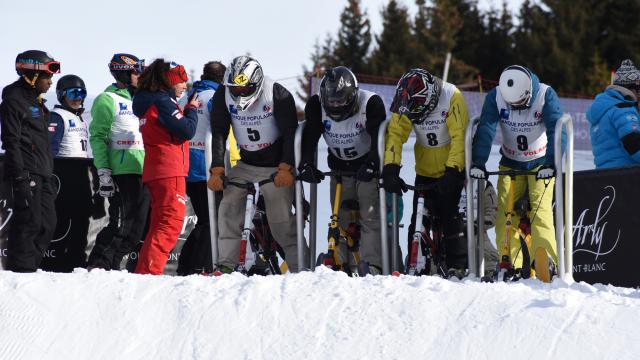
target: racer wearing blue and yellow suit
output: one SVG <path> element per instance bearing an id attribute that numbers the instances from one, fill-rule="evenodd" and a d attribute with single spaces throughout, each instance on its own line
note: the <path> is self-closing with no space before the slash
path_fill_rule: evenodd
<path id="1" fill-rule="evenodd" d="M 529 171 L 536 171 L 537 175 L 519 176 L 515 178 L 515 200 L 519 199 L 528 188 L 531 210 L 531 248 L 533 252 L 541 246 L 557 265 L 557 257 L 552 205 L 554 178 L 554 138 L 556 122 L 563 116 L 558 95 L 551 87 L 540 82 L 537 76 L 528 69 L 520 66 L 511 66 L 504 70 L 499 86 L 491 90 L 486 96 L 474 141 L 472 152 L 472 177 L 474 168 L 483 170 L 490 154 L 497 125 L 500 124 L 502 135 L 500 170 L 511 169 Z M 498 211 L 496 219 L 496 244 L 500 252 L 506 235 L 507 203 L 511 177 L 502 175 L 498 178 Z M 510 95 L 506 87 L 509 80 L 505 75 L 509 71 L 514 71 L 516 82 L 519 75 L 528 80 L 529 93 L 522 104 L 510 105 L 506 100 Z M 515 269 L 522 267 L 522 254 L 520 242 L 515 240 L 519 218 L 514 215 L 510 244 L 510 259 Z"/>

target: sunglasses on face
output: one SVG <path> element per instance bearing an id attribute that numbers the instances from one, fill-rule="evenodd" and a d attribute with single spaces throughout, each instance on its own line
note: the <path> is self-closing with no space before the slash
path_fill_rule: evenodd
<path id="1" fill-rule="evenodd" d="M 86 90 L 82 88 L 72 88 L 65 90 L 64 95 L 68 100 L 72 101 L 83 100 L 86 98 L 87 94 Z"/>
<path id="2" fill-rule="evenodd" d="M 250 95 L 254 93 L 256 89 L 256 85 L 254 84 L 249 84 L 251 85 L 243 86 L 230 86 L 229 89 L 232 95 L 236 96 L 245 97 Z"/>
<path id="3" fill-rule="evenodd" d="M 60 73 L 60 63 L 55 61 L 51 61 L 43 64 L 27 63 L 20 63 L 16 64 L 17 69 L 24 70 L 28 70 L 41 71 L 51 75 L 58 73 Z"/>

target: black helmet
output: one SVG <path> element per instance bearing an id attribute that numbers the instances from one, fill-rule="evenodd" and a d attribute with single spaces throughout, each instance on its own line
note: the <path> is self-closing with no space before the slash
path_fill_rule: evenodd
<path id="1" fill-rule="evenodd" d="M 422 69 L 411 69 L 402 76 L 397 85 L 395 94 L 390 108 L 391 112 L 403 115 L 407 115 L 410 120 L 415 123 L 422 123 L 426 118 L 436 107 L 438 103 L 442 87 L 442 81 L 428 72 Z"/>
<path id="2" fill-rule="evenodd" d="M 145 63 L 144 59 L 140 59 L 134 55 L 123 53 L 117 53 L 113 55 L 113 56 L 108 66 L 111 73 L 115 80 L 123 83 L 127 85 L 131 85 L 131 72 L 142 73 Z"/>
<path id="3" fill-rule="evenodd" d="M 37 72 L 44 72 L 52 75 L 60 72 L 60 63 L 56 61 L 49 55 L 46 52 L 38 50 L 29 50 L 17 55 L 16 60 L 16 65 L 15 65 L 18 75 L 31 75 Z"/>
<path id="4" fill-rule="evenodd" d="M 354 74 L 347 68 L 343 66 L 338 66 L 327 71 L 321 82 L 320 89 L 320 100 L 323 108 L 328 116 L 337 122 L 345 119 L 352 115 L 357 106 L 359 89 L 357 80 Z"/>
<path id="5" fill-rule="evenodd" d="M 60 63 L 56 61 L 49 55 L 46 52 L 38 50 L 29 50 L 17 55 L 15 67 L 18 74 L 33 88 L 35 88 L 35 84 L 39 74 L 44 73 L 52 75 L 60 72 Z"/>
<path id="6" fill-rule="evenodd" d="M 85 83 L 79 76 L 73 75 L 65 75 L 59 79 L 56 85 L 56 90 L 57 98 L 60 104 L 64 104 L 64 98 L 66 94 L 68 89 L 82 89 L 80 90 L 75 90 L 73 94 L 70 98 L 72 100 L 76 100 L 80 97 L 84 100 L 87 94 L 86 89 Z"/>

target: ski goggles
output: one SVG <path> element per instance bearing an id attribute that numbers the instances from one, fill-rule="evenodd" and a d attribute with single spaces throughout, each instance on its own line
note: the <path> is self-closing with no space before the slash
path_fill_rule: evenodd
<path id="1" fill-rule="evenodd" d="M 44 63 L 34 63 L 16 62 L 16 69 L 18 70 L 35 71 L 39 71 L 44 72 L 50 75 L 60 73 L 60 62 L 54 61 Z"/>
<path id="2" fill-rule="evenodd" d="M 229 90 L 233 96 L 240 97 L 246 97 L 252 95 L 256 90 L 256 85 L 254 84 L 248 84 L 250 85 L 242 86 L 229 86 Z"/>
<path id="3" fill-rule="evenodd" d="M 86 89 L 77 87 L 79 88 L 71 88 L 67 89 L 64 91 L 64 95 L 68 100 L 73 101 L 83 100 L 87 97 L 87 93 Z"/>
<path id="4" fill-rule="evenodd" d="M 146 60 L 142 59 L 134 63 L 119 63 L 113 62 L 109 64 L 109 69 L 112 71 L 132 71 L 138 74 L 140 74 L 144 71 L 145 67 L 145 61 Z"/>

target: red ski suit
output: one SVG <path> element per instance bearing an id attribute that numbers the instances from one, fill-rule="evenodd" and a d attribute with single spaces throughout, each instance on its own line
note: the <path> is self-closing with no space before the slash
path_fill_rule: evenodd
<path id="1" fill-rule="evenodd" d="M 187 107 L 183 113 L 174 97 L 165 91 L 153 92 L 142 91 L 133 98 L 133 111 L 140 119 L 140 129 L 143 139 L 145 151 L 145 158 L 142 179 L 151 196 L 151 206 L 150 227 L 141 250 L 135 272 L 141 274 L 162 274 L 170 252 L 177 241 L 182 229 L 186 208 L 186 189 L 185 180 L 189 167 L 189 140 L 194 136 L 197 124 L 197 114 L 195 109 Z"/>

